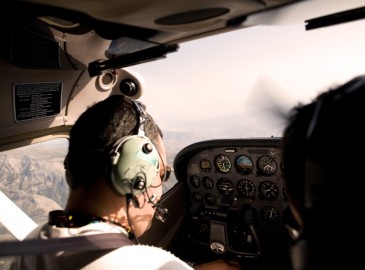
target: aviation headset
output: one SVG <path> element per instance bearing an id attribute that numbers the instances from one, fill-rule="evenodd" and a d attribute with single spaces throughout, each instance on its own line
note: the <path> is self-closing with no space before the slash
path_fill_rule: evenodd
<path id="1" fill-rule="evenodd" d="M 132 101 L 138 114 L 139 119 L 137 123 L 138 131 L 137 135 L 132 135 L 123 137 L 116 142 L 111 153 L 111 182 L 114 188 L 119 194 L 124 195 L 130 194 L 133 196 L 137 195 L 146 189 L 151 186 L 159 172 L 159 153 L 154 145 L 149 138 L 145 136 L 145 129 L 146 113 L 141 105 L 137 101 Z"/>
<path id="2" fill-rule="evenodd" d="M 144 191 L 151 186 L 159 172 L 160 168 L 159 160 L 160 156 L 158 151 L 150 139 L 145 136 L 145 123 L 147 114 L 141 104 L 137 101 L 132 101 L 133 105 L 137 113 L 138 118 L 136 128 L 136 134 L 123 137 L 116 141 L 109 153 L 110 159 L 110 166 L 108 166 L 110 174 L 110 178 L 112 186 L 116 192 L 122 195 L 129 195 L 133 198 Z M 66 171 L 66 179 L 69 186 L 72 186 L 72 178 Z M 65 168 L 67 168 L 68 157 L 66 155 L 65 164 Z"/>
<path id="3" fill-rule="evenodd" d="M 322 166 L 316 162 L 313 150 L 316 144 L 314 142 L 320 132 L 320 128 L 323 115 L 325 113 L 326 107 L 329 103 L 335 103 L 347 96 L 357 91 L 364 91 L 365 85 L 365 76 L 359 76 L 335 90 L 326 93 L 319 97 L 316 104 L 308 126 L 305 143 L 306 147 L 304 186 L 304 230 L 292 247 L 291 254 L 293 269 L 298 270 L 323 268 L 319 261 L 313 258 L 314 253 L 320 254 L 327 251 L 317 250 L 313 253 L 313 248 L 318 248 L 313 241 L 314 237 L 324 237 L 318 234 L 312 238 L 308 235 L 313 233 L 311 229 L 318 226 L 322 226 L 315 217 L 323 213 L 320 209 L 323 202 L 326 197 L 326 193 L 330 193 L 334 186 L 333 180 Z M 330 244 L 331 239 L 325 238 Z"/>

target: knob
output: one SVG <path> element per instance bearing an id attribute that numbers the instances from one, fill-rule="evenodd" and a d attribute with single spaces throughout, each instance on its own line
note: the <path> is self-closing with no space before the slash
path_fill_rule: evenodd
<path id="1" fill-rule="evenodd" d="M 130 97 L 135 96 L 138 92 L 138 87 L 134 80 L 128 79 L 126 79 L 121 81 L 119 87 L 121 92 L 125 95 Z"/>
<path id="2" fill-rule="evenodd" d="M 148 154 L 152 152 L 153 151 L 153 147 L 151 143 L 147 143 L 143 145 L 142 150 L 144 153 Z"/>

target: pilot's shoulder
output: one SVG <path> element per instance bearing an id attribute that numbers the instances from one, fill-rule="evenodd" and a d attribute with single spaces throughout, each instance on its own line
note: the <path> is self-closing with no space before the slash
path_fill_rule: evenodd
<path id="1" fill-rule="evenodd" d="M 142 270 L 151 269 L 166 270 L 170 269 L 179 270 L 192 270 L 193 268 L 170 252 L 158 247 L 147 245 L 138 244 L 140 245 L 128 245 L 114 250 L 106 254 L 88 265 L 85 269 L 89 270 L 94 269 L 120 269 L 122 265 L 124 269 Z"/>

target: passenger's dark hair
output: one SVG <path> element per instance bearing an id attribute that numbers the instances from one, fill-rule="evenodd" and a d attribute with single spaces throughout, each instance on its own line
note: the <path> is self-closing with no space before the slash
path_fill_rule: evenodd
<path id="1" fill-rule="evenodd" d="M 104 100 L 93 105 L 80 115 L 70 132 L 69 145 L 67 157 L 66 172 L 67 176 L 72 179 L 71 186 L 73 188 L 91 183 L 101 177 L 109 177 L 110 155 L 113 145 L 121 138 L 125 136 L 137 134 L 138 130 L 139 115 L 135 105 L 131 99 L 122 95 L 112 95 Z M 161 131 L 151 116 L 146 111 L 146 118 L 144 126 L 145 135 L 158 147 L 158 143 L 157 138 L 159 133 L 162 135 Z M 145 106 L 141 103 L 140 106 Z"/>
<path id="2" fill-rule="evenodd" d="M 299 205 L 304 205 L 304 183 L 306 151 L 306 133 L 313 111 L 314 105 L 310 105 L 304 106 L 300 104 L 291 111 L 291 114 L 288 120 L 289 123 L 285 129 L 282 142 L 283 144 L 283 164 L 287 190 L 289 196 L 294 197 L 299 203 Z"/>
<path id="3" fill-rule="evenodd" d="M 365 76 L 360 76 L 338 87 L 321 94 L 312 102 L 306 105 L 299 105 L 293 109 L 283 136 L 283 156 L 284 172 L 289 198 L 301 215 L 303 223 L 302 231 L 293 248 L 293 258 L 294 269 L 317 269 L 330 268 L 360 260 L 361 257 L 355 259 L 353 242 L 357 240 L 363 229 L 361 216 L 349 214 L 362 212 L 363 194 L 361 185 L 364 180 L 365 156 L 365 132 L 363 128 L 365 107 Z"/>
<path id="4" fill-rule="evenodd" d="M 318 164 L 317 170 L 321 177 L 326 177 L 328 181 L 333 183 L 333 187 L 340 187 L 344 180 L 348 181 L 349 177 L 359 177 L 359 171 L 365 164 L 363 159 L 354 157 L 365 152 L 365 133 L 362 126 L 365 109 L 365 76 L 359 76 L 344 84 L 321 94 L 312 102 L 306 105 L 300 104 L 292 110 L 288 120 L 288 125 L 284 131 L 283 140 L 283 160 L 285 175 L 289 196 L 293 196 L 302 205 L 304 205 L 305 178 L 308 172 L 306 170 L 306 161 L 311 160 Z M 325 194 L 331 196 L 336 194 Z"/>

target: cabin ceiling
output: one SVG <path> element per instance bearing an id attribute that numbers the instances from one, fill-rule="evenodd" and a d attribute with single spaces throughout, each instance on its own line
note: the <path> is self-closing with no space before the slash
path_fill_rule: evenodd
<path id="1" fill-rule="evenodd" d="M 54 1 L 44 0 L 22 1 L 13 0 L 9 2 L 9 7 L 3 10 L 14 14 L 7 16 L 17 20 L 22 17 L 35 16 L 43 16 L 49 18 L 49 22 L 66 31 L 74 32 L 89 28 L 93 29 L 102 37 L 106 39 L 117 39 L 123 37 L 128 37 L 163 44 L 173 44 L 218 32 L 227 31 L 240 27 L 248 15 L 272 9 L 299 1 L 295 0 L 202 0 L 198 1 L 194 0 L 171 1 L 165 0 L 132 0 L 128 1 L 110 0 L 97 1 L 93 0 L 58 0 Z"/>

